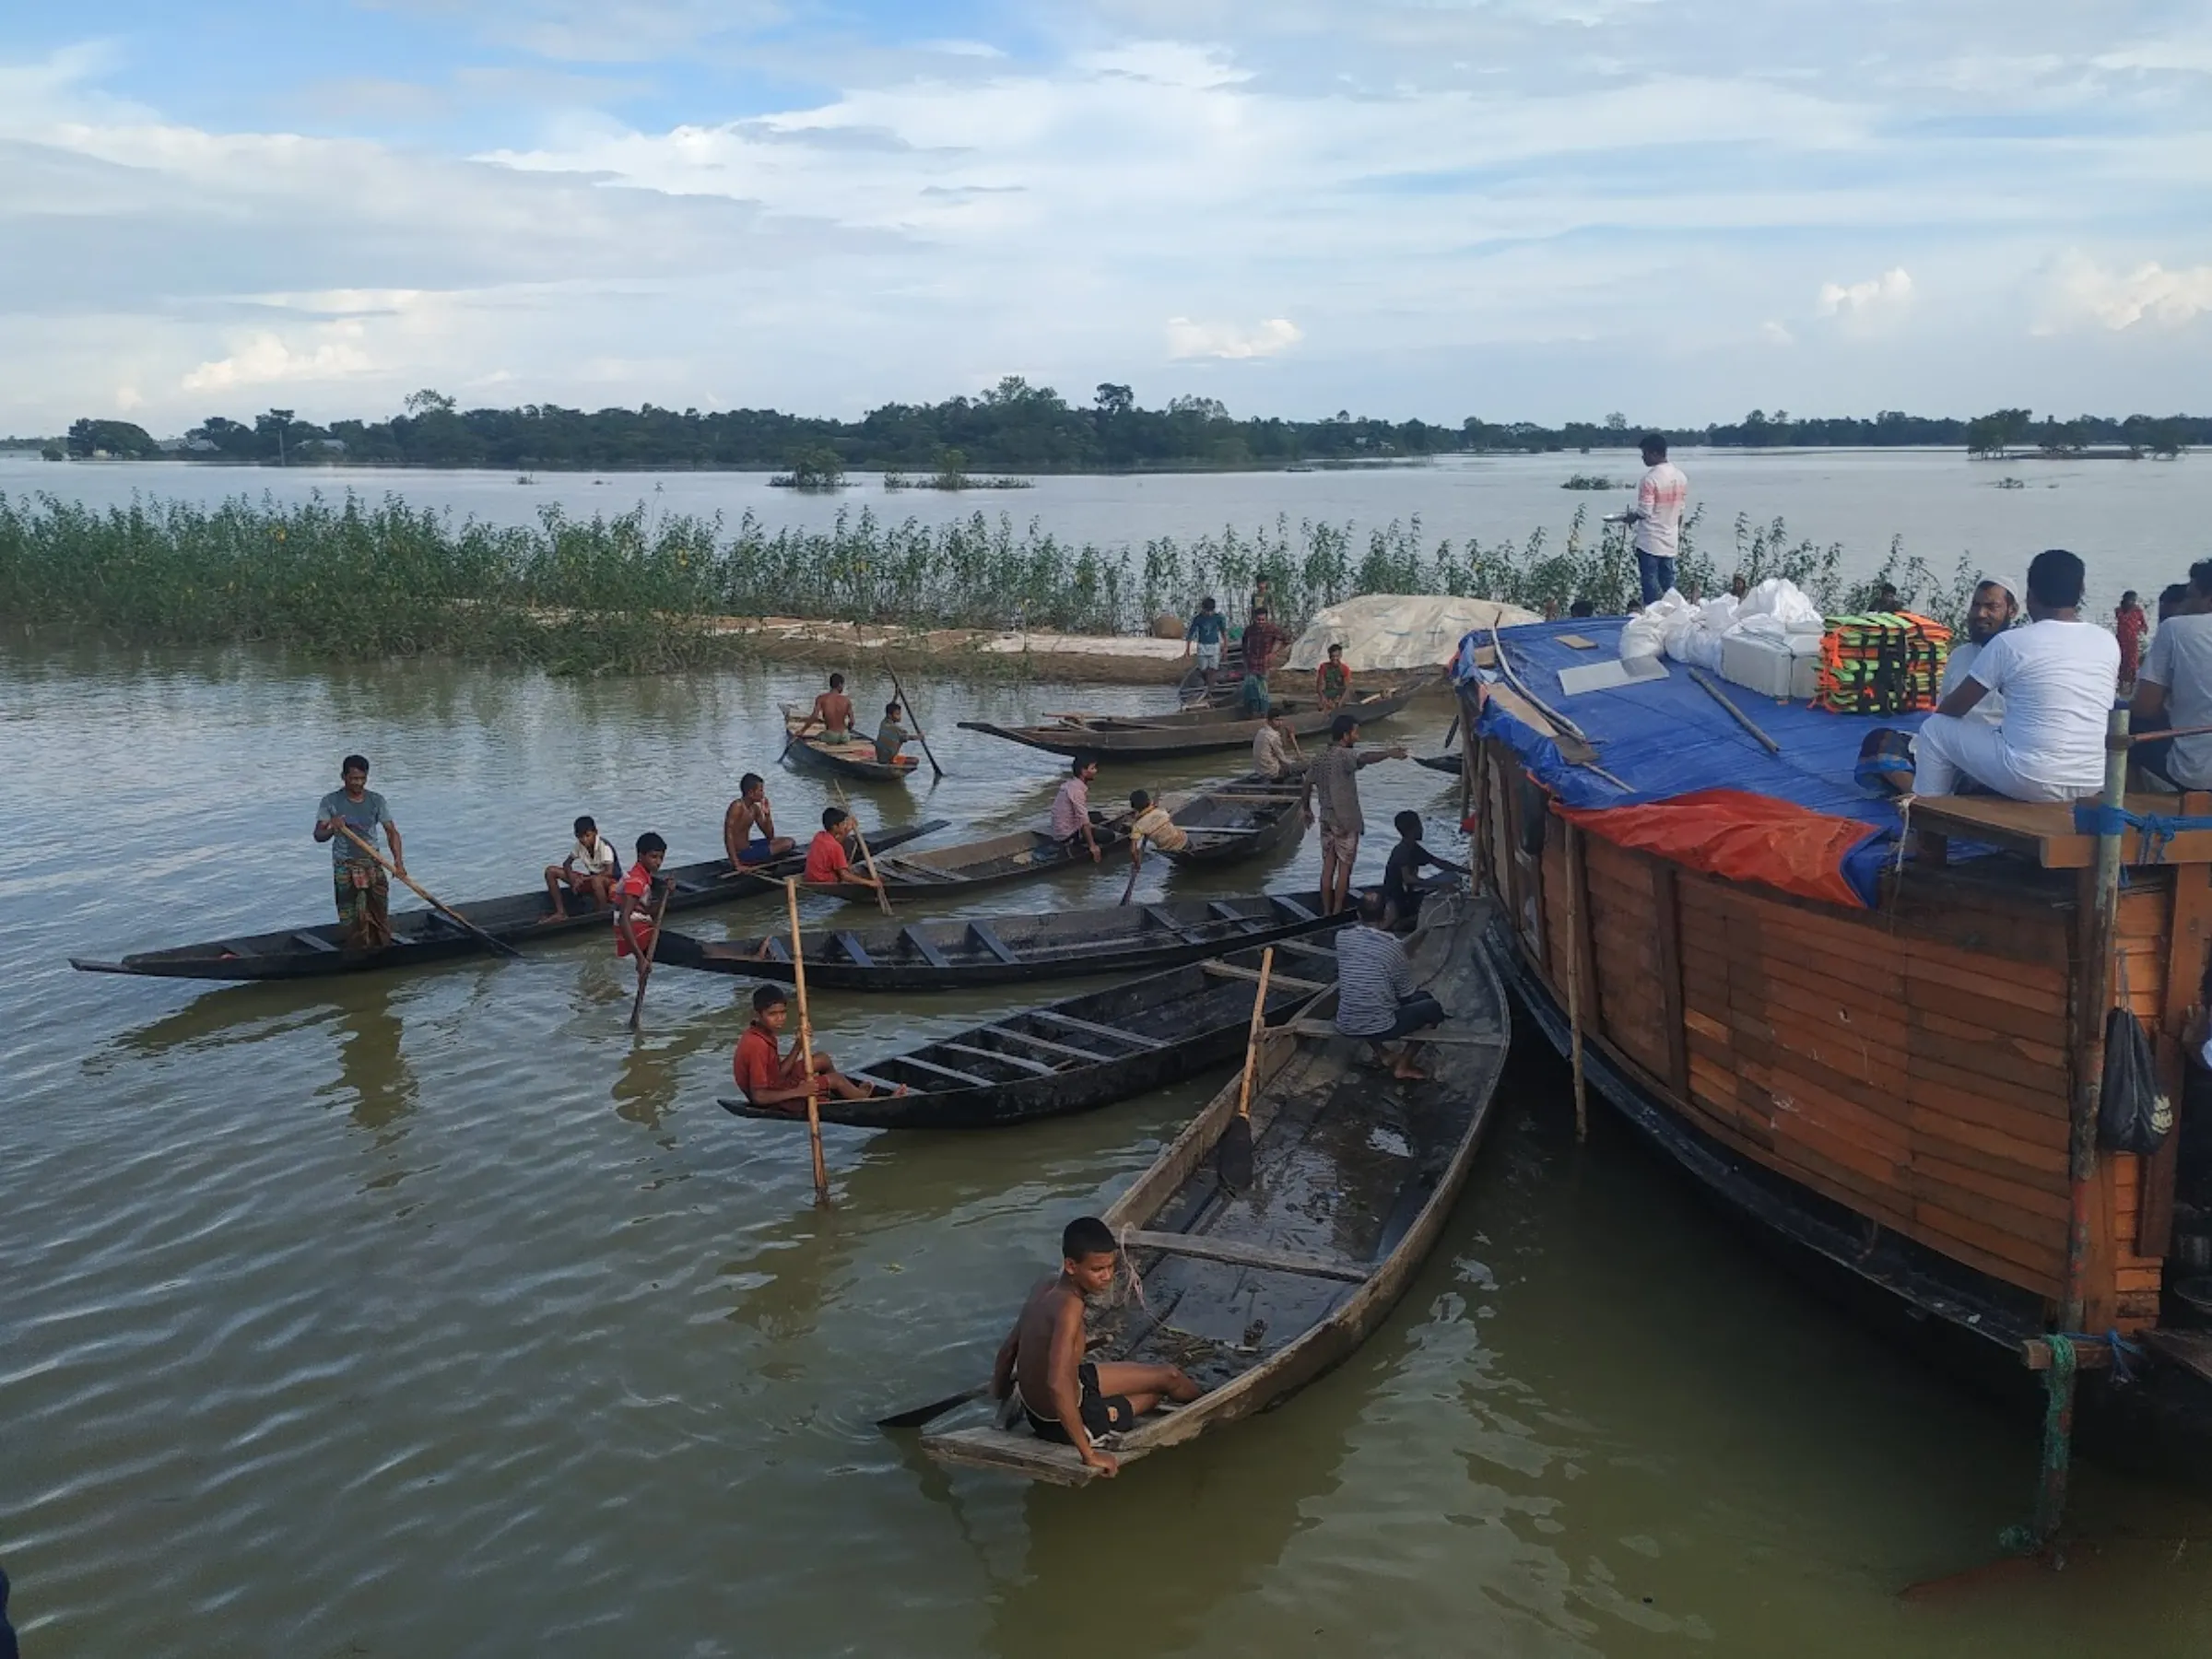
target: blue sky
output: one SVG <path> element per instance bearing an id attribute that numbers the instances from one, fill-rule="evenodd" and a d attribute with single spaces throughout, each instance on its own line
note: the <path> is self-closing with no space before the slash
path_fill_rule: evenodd
<path id="1" fill-rule="evenodd" d="M 1099 381 L 1129 382 L 1147 404 L 1199 392 L 1244 413 L 1558 418 L 1622 410 L 1637 424 L 1733 418 L 1752 406 L 1804 412 L 2212 409 L 2212 10 L 2204 4 L 1744 0 L 1062 0 L 1054 6 L 726 0 L 390 0 L 289 8 L 116 1 L 100 8 L 14 8 L 0 59 L 0 430 L 53 430 L 79 414 L 127 414 L 159 431 L 281 405 L 312 418 L 386 411 L 426 384 L 470 402 L 776 406 L 840 414 L 979 389 L 1018 372 L 1083 402 Z"/>

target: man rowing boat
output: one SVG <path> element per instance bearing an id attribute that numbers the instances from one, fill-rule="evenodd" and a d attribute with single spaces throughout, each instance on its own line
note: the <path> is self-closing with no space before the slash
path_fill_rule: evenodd
<path id="1" fill-rule="evenodd" d="M 831 673 L 829 681 L 829 689 L 818 695 L 809 712 L 792 735 L 803 739 L 810 729 L 820 725 L 825 743 L 835 745 L 852 741 L 854 708 L 844 690 L 845 680 L 842 673 Z"/>
<path id="2" fill-rule="evenodd" d="M 813 1050 L 813 1067 L 818 1082 L 808 1089 L 804 1048 L 795 1042 L 787 1056 L 781 1051 L 780 1037 L 788 1020 L 788 996 L 781 986 L 765 983 L 753 995 L 754 1018 L 740 1038 L 733 1055 L 734 1079 L 750 1104 L 792 1116 L 804 1116 L 806 1095 L 828 1092 L 846 1100 L 869 1099 L 882 1092 L 871 1084 L 852 1079 L 839 1074 L 827 1050 Z M 892 1093 L 905 1095 L 908 1088 L 900 1084 Z"/>
<path id="3" fill-rule="evenodd" d="M 319 803 L 312 840 L 332 842 L 335 901 L 347 949 L 375 949 L 390 946 L 393 936 L 388 915 L 388 875 L 370 851 L 341 832 L 342 825 L 372 847 L 380 826 L 390 846 L 392 865 L 404 879 L 406 872 L 400 833 L 382 794 L 366 789 L 371 764 L 363 755 L 347 755 L 341 764 L 342 789 L 326 794 Z"/>

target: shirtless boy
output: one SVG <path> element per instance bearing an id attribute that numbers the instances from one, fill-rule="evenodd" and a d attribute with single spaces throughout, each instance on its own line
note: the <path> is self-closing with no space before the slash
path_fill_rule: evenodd
<path id="1" fill-rule="evenodd" d="M 1166 1364 L 1093 1363 L 1086 1359 L 1085 1300 L 1110 1288 L 1118 1266 L 1118 1251 L 1111 1230 L 1097 1218 L 1084 1217 L 1070 1223 L 1064 1231 L 1062 1269 L 1035 1287 L 996 1357 L 992 1389 L 994 1398 L 1016 1397 L 1032 1431 L 1042 1441 L 1073 1446 L 1083 1463 L 1107 1477 L 1118 1472 L 1118 1460 L 1094 1443 L 1099 1436 L 1127 1430 L 1165 1399 L 1187 1404 L 1205 1391 L 1179 1368 Z"/>
<path id="2" fill-rule="evenodd" d="M 749 771 L 741 778 L 739 797 L 731 802 L 725 812 L 723 832 L 725 853 L 734 870 L 765 863 L 790 853 L 796 844 L 793 839 L 777 836 L 762 777 Z"/>
<path id="3" fill-rule="evenodd" d="M 825 741 L 841 744 L 852 740 L 854 712 L 850 699 L 844 692 L 845 679 L 841 672 L 830 675 L 829 690 L 818 695 L 810 712 L 794 735 L 802 736 L 818 725 L 822 727 Z"/>

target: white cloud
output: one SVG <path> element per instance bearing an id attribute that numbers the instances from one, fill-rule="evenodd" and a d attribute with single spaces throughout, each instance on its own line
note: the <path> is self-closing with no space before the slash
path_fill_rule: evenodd
<path id="1" fill-rule="evenodd" d="M 1847 285 L 1825 282 L 1818 291 L 1817 310 L 1821 316 L 1857 315 L 1900 309 L 1911 302 L 1913 295 L 1912 279 L 1903 266 L 1896 266 L 1876 277 Z"/>
<path id="2" fill-rule="evenodd" d="M 1795 337 L 1787 327 L 1778 321 L 1770 320 L 1760 324 L 1759 338 L 1767 344 L 1784 347 L 1795 345 Z"/>
<path id="3" fill-rule="evenodd" d="M 2056 332 L 2069 324 L 2093 324 L 2112 331 L 2130 329 L 2144 324 L 2172 330 L 2183 327 L 2212 309 L 2212 264 L 2171 270 L 2154 260 L 2124 271 L 2108 268 L 2076 252 L 2061 261 L 2053 281 L 2051 310 L 2041 326 L 2041 332 Z"/>
<path id="4" fill-rule="evenodd" d="M 1275 356 L 1303 339 L 1303 332 L 1288 318 L 1266 319 L 1248 327 L 1233 324 L 1195 322 L 1184 317 L 1173 317 L 1166 323 L 1170 358 L 1177 359 L 1245 359 Z"/>
<path id="5" fill-rule="evenodd" d="M 324 326 L 305 344 L 296 345 L 274 332 L 261 331 L 238 341 L 229 356 L 202 363 L 181 378 L 179 388 L 184 392 L 220 393 L 286 382 L 324 382 L 370 372 L 375 366 L 359 344 L 361 324 L 349 321 Z"/>
<path id="6" fill-rule="evenodd" d="M 125 414 L 143 406 L 147 400 L 136 387 L 126 383 L 116 387 L 114 394 L 115 407 Z"/>

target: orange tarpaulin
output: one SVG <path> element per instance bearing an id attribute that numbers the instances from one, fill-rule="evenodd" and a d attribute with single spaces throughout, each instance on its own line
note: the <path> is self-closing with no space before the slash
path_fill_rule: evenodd
<path id="1" fill-rule="evenodd" d="M 1867 906 L 1842 872 L 1845 855 L 1878 830 L 1864 821 L 1835 817 L 1770 796 L 1732 789 L 1708 789 L 1657 802 L 1603 808 L 1575 808 L 1554 801 L 1554 810 L 1589 833 L 1727 879 L 1759 882 L 1787 892 L 1859 910 Z"/>

